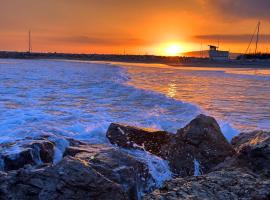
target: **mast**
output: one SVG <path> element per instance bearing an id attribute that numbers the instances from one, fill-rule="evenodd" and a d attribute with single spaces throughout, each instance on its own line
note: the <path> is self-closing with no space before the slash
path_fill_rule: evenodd
<path id="1" fill-rule="evenodd" d="M 256 42 L 255 51 L 255 55 L 257 52 L 257 50 L 259 39 L 260 25 L 260 21 L 259 20 L 257 27 L 257 31 Z"/>
<path id="2" fill-rule="evenodd" d="M 257 53 L 258 44 L 259 40 L 260 25 L 260 21 L 259 21 L 255 28 L 255 29 L 252 35 L 247 48 L 245 52 L 245 54 L 249 54 L 247 53 L 251 52 L 250 49 L 250 47 L 253 41 L 253 39 L 257 31 L 256 41 L 255 54 Z"/>
<path id="3" fill-rule="evenodd" d="M 28 51 L 30 54 L 32 50 L 31 37 L 31 30 L 29 30 L 28 35 Z"/>

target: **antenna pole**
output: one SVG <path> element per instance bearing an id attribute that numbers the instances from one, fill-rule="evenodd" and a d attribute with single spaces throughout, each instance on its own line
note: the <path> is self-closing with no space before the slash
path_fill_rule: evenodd
<path id="1" fill-rule="evenodd" d="M 28 51 L 30 54 L 32 50 L 31 43 L 31 30 L 29 30 L 28 38 L 29 36 L 28 41 L 29 39 L 28 43 L 29 41 L 28 47 Z"/>
<path id="2" fill-rule="evenodd" d="M 255 54 L 257 53 L 257 50 L 259 39 L 260 26 L 260 22 L 259 20 L 257 27 L 257 34 L 256 41 Z"/>
<path id="3" fill-rule="evenodd" d="M 203 58 L 203 52 L 202 41 L 201 43 L 201 50 L 200 48 L 201 52 L 201 58 Z"/>
<path id="4" fill-rule="evenodd" d="M 219 49 L 220 42 L 220 38 L 218 34 L 218 43 L 217 48 Z"/>

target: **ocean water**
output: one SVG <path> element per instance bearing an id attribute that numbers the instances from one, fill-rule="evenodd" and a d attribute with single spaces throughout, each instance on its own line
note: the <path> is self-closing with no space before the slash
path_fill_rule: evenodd
<path id="1" fill-rule="evenodd" d="M 66 136 L 87 141 L 93 143 L 106 143 L 107 141 L 105 134 L 108 127 L 111 122 L 117 122 L 140 126 L 167 130 L 173 133 L 199 113 L 197 106 L 170 98 L 163 94 L 148 90 L 144 90 L 127 84 L 132 79 L 123 68 L 112 65 L 100 64 L 95 64 L 83 62 L 53 61 L 5 60 L 0 66 L 0 128 L 1 132 L 0 141 L 8 141 L 29 136 L 37 136 L 41 134 L 52 134 Z"/>
<path id="2" fill-rule="evenodd" d="M 124 65 L 128 75 L 133 78 L 128 83 L 128 85 L 153 91 L 164 94 L 169 98 L 190 103 L 197 106 L 201 112 L 215 117 L 218 121 L 227 139 L 230 140 L 232 136 L 240 132 L 250 131 L 259 129 L 264 130 L 270 130 L 270 69 L 226 68 L 177 67 L 162 65 L 144 65 L 136 66 L 136 64 L 122 64 L 118 63 L 118 65 Z"/>
<path id="3" fill-rule="evenodd" d="M 221 126 L 224 134 L 229 140 L 240 131 L 259 129 L 270 129 L 270 72 L 266 70 L 206 68 L 182 68 L 163 65 L 146 64 L 112 63 L 46 60 L 0 60 L 0 144 L 29 136 L 50 135 L 53 141 L 56 136 L 65 136 L 86 141 L 92 143 L 109 143 L 105 136 L 107 128 L 111 122 L 118 122 L 133 125 L 166 130 L 173 133 L 186 124 L 193 118 L 200 113 L 210 114 L 216 118 Z M 130 153 L 145 161 L 149 166 L 158 186 L 162 185 L 163 181 L 171 177 L 167 163 L 160 159 L 150 155 L 146 152 L 134 151 Z M 56 141 L 59 146 L 56 150 L 55 163 L 61 160 L 62 153 L 68 144 L 64 141 Z"/>

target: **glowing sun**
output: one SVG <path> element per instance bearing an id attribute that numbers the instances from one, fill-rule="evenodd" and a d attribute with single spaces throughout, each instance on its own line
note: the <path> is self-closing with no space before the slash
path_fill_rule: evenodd
<path id="1" fill-rule="evenodd" d="M 182 49 L 180 45 L 176 44 L 171 44 L 167 46 L 166 46 L 164 50 L 164 54 L 168 56 L 177 56 L 182 53 Z"/>

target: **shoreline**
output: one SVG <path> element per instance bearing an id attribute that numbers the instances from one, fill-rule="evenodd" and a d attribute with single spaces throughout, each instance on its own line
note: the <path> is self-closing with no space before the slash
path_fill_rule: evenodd
<path id="1" fill-rule="evenodd" d="M 104 200 L 159 200 L 164 198 L 169 200 L 184 199 L 196 199 L 203 196 L 207 199 L 223 199 L 224 196 L 232 198 L 268 200 L 270 183 L 269 158 L 270 132 L 258 131 L 242 133 L 237 136 L 230 143 L 226 140 L 214 118 L 203 115 L 198 115 L 185 126 L 177 130 L 175 134 L 159 130 L 153 130 L 116 123 L 112 123 L 107 130 L 106 135 L 111 145 L 85 143 L 79 140 L 59 136 L 45 135 L 18 140 L 14 143 L 0 144 L 1 149 L 0 154 L 0 196 L 4 199 L 65 199 L 70 198 L 83 199 L 90 198 Z M 137 153 L 133 155 L 127 152 L 132 150 L 143 152 L 144 159 L 138 158 Z M 10 152 L 15 145 L 19 145 L 17 151 Z"/>
<path id="2" fill-rule="evenodd" d="M 39 53 L 17 52 L 12 52 L 0 51 L 0 59 L 29 59 L 38 60 L 42 59 L 55 60 L 68 60 L 91 61 L 109 62 L 130 63 L 134 63 L 157 64 L 162 64 L 177 67 L 198 67 L 221 68 L 242 68 L 265 69 L 270 69 L 270 60 L 239 60 L 217 61 L 210 60 L 207 58 L 183 57 L 176 56 L 174 57 L 163 56 L 145 55 L 127 55 L 105 54 L 77 54 L 55 53 Z"/>

